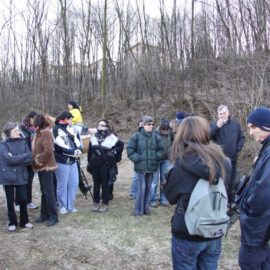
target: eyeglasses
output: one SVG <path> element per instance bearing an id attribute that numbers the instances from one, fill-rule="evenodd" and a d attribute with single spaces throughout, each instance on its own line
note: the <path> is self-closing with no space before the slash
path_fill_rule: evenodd
<path id="1" fill-rule="evenodd" d="M 150 126 L 154 126 L 154 123 L 148 123 L 145 125 Z"/>

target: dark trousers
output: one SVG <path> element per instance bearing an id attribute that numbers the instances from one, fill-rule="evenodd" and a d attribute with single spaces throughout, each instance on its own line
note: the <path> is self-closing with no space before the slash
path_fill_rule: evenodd
<path id="1" fill-rule="evenodd" d="M 27 202 L 28 204 L 32 202 L 32 185 L 34 177 L 34 172 L 32 166 L 29 166 L 27 167 L 28 175 L 27 192 Z M 19 203 L 16 195 L 15 204 L 18 205 L 19 205 Z"/>
<path id="2" fill-rule="evenodd" d="M 107 205 L 108 205 L 109 199 L 109 187 L 108 183 L 109 177 L 109 168 L 105 165 L 103 165 L 99 167 L 93 167 L 91 171 L 91 173 L 93 177 L 94 186 L 93 191 L 93 195 L 94 199 L 93 199 L 95 203 L 100 203 L 100 188 L 102 189 L 101 192 L 101 198 L 103 203 Z"/>
<path id="3" fill-rule="evenodd" d="M 270 268 L 270 248 L 266 246 L 262 247 L 256 247 L 248 246 L 244 244 L 241 243 L 241 245 L 239 253 L 239 257 L 238 259 L 241 270 L 269 270 Z"/>
<path id="4" fill-rule="evenodd" d="M 237 160 L 231 160 L 231 175 L 229 187 L 228 198 L 229 204 L 233 203 L 235 198 L 236 181 L 236 174 Z"/>
<path id="5" fill-rule="evenodd" d="M 54 171 L 42 171 L 38 173 L 40 183 L 41 195 L 41 211 L 40 216 L 43 220 L 58 221 L 57 204 L 56 205 L 55 189 L 53 179 L 54 175 Z"/>
<path id="6" fill-rule="evenodd" d="M 17 216 L 14 207 L 14 196 L 15 194 L 18 201 L 18 205 L 20 206 L 20 221 L 19 225 L 23 227 L 25 224 L 29 222 L 27 210 L 27 186 L 26 184 L 24 185 L 5 185 L 4 188 L 6 196 L 8 213 L 9 222 L 9 226 L 13 225 L 17 226 L 18 222 L 17 221 Z"/>

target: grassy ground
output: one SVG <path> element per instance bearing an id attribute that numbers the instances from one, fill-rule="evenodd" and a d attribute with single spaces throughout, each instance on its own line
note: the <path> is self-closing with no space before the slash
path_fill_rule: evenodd
<path id="1" fill-rule="evenodd" d="M 124 156 L 119 166 L 119 175 L 115 186 L 114 199 L 109 208 L 109 212 L 102 214 L 90 212 L 91 202 L 90 198 L 86 199 L 78 192 L 77 205 L 79 212 L 60 216 L 60 222 L 56 226 L 49 228 L 42 224 L 35 225 L 34 229 L 29 231 L 20 230 L 15 233 L 8 233 L 7 228 L 7 219 L 4 193 L 1 187 L 0 192 L 0 266 L 0 270 L 47 269 L 77 269 L 81 270 L 85 269 L 96 270 L 138 269 L 143 270 L 171 269 L 170 240 L 170 220 L 174 207 L 159 207 L 152 210 L 152 215 L 139 218 L 131 216 L 133 201 L 129 200 L 128 195 L 130 180 L 133 171 L 132 164 Z M 231 230 L 228 238 L 223 240 L 223 250 L 219 269 L 234 270 L 238 269 L 237 256 L 239 245 L 239 227 L 237 223 Z M 34 202 L 38 204 L 40 200 L 39 185 L 37 179 L 34 180 Z M 39 210 L 29 210 L 30 219 L 31 223 L 39 214 Z"/>

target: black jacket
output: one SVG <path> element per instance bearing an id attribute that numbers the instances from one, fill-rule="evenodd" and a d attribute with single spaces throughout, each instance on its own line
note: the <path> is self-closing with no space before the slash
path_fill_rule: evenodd
<path id="1" fill-rule="evenodd" d="M 0 184 L 5 185 L 20 185 L 27 184 L 28 178 L 27 166 L 31 164 L 32 160 L 32 155 L 25 139 L 9 139 L 0 143 L 0 166 L 1 170 L 0 179 Z"/>
<path id="2" fill-rule="evenodd" d="M 227 123 L 225 124 L 220 128 L 217 127 L 217 123 L 216 121 L 211 123 L 210 128 L 210 137 L 214 142 L 218 144 L 223 148 L 224 154 L 232 160 L 237 160 L 237 155 L 241 150 L 244 145 L 245 139 L 239 122 L 236 121 L 229 118 Z"/>
<path id="3" fill-rule="evenodd" d="M 243 200 L 243 204 L 240 213 L 241 237 L 241 242 L 247 245 L 252 246 L 258 246 L 263 247 L 270 238 L 270 205 L 269 201 L 270 189 L 270 135 L 264 142 L 258 158 L 255 164 L 254 169 Z"/>
<path id="4" fill-rule="evenodd" d="M 205 241 L 206 239 L 200 236 L 194 235 L 190 235 L 187 229 L 184 218 L 185 212 L 187 208 L 190 198 L 191 194 L 197 183 L 200 178 L 209 179 L 209 169 L 196 154 L 191 154 L 183 160 L 178 160 L 176 161 L 167 178 L 167 185 L 165 191 L 166 197 L 171 204 L 177 204 L 174 214 L 171 221 L 172 229 L 172 233 L 175 237 L 186 240 L 191 241 Z M 227 159 L 225 162 L 226 175 L 229 177 L 226 177 L 225 182 L 229 180 L 230 174 L 230 163 Z M 221 176 L 218 172 L 217 177 Z"/>

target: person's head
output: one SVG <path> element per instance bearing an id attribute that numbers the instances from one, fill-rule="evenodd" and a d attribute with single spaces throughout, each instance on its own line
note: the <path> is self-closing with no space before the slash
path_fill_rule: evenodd
<path id="1" fill-rule="evenodd" d="M 208 165 L 210 173 L 210 182 L 214 179 L 217 171 L 216 164 L 218 164 L 221 169 L 223 178 L 224 176 L 224 161 L 225 157 L 221 148 L 221 147 L 216 144 L 210 142 L 210 137 L 209 124 L 206 119 L 198 116 L 191 116 L 184 119 L 179 126 L 176 133 L 173 144 L 172 149 L 172 156 L 171 156 L 173 163 L 177 158 L 181 159 L 190 154 L 198 155 L 203 162 Z"/>
<path id="2" fill-rule="evenodd" d="M 110 130 L 110 126 L 108 120 L 104 119 L 103 119 L 99 121 L 97 126 L 97 130 L 101 132 L 104 131 L 108 131 Z"/>
<path id="3" fill-rule="evenodd" d="M 265 107 L 258 107 L 258 108 L 253 111 L 253 112 L 248 115 L 247 122 L 250 136 L 252 136 L 256 142 L 262 143 L 266 138 L 270 136 L 270 109 L 269 109 Z"/>
<path id="4" fill-rule="evenodd" d="M 6 138 L 11 138 L 15 139 L 16 138 L 20 138 L 20 130 L 17 124 L 17 123 L 12 122 L 8 122 L 4 125 L 3 129 L 3 133 Z"/>
<path id="5" fill-rule="evenodd" d="M 225 105 L 220 105 L 217 109 L 217 113 L 218 119 L 223 119 L 221 120 L 227 121 L 229 117 L 229 110 L 227 106 Z"/>
<path id="6" fill-rule="evenodd" d="M 79 109 L 80 110 L 79 106 L 78 105 L 75 101 L 69 101 L 68 104 L 68 109 L 70 110 L 75 109 Z"/>
<path id="7" fill-rule="evenodd" d="M 175 119 L 177 124 L 180 124 L 185 117 L 186 119 L 186 113 L 182 111 L 178 111 L 176 114 L 176 119 Z"/>
<path id="8" fill-rule="evenodd" d="M 71 113 L 67 111 L 63 111 L 60 115 L 57 116 L 55 122 L 56 124 L 60 123 L 63 124 L 67 124 L 67 125 L 71 124 L 71 120 L 73 116 L 72 115 Z"/>
<path id="9" fill-rule="evenodd" d="M 142 119 L 142 123 L 141 121 L 143 129 L 147 132 L 152 132 L 153 130 L 154 125 L 154 121 L 153 117 L 149 116 L 145 115 L 147 116 L 143 116 Z"/>
<path id="10" fill-rule="evenodd" d="M 170 131 L 170 123 L 168 119 L 164 118 L 163 118 L 160 123 L 160 127 L 159 129 L 162 134 L 168 134 Z"/>
<path id="11" fill-rule="evenodd" d="M 23 121 L 23 124 L 28 127 L 32 125 L 33 125 L 33 121 L 34 117 L 38 114 L 34 111 L 30 111 L 32 112 L 29 112 L 26 116 Z"/>
<path id="12" fill-rule="evenodd" d="M 43 114 L 38 114 L 34 117 L 33 121 L 33 125 L 37 128 L 36 129 L 39 131 L 48 127 L 49 125 L 49 123 L 46 118 Z"/>

